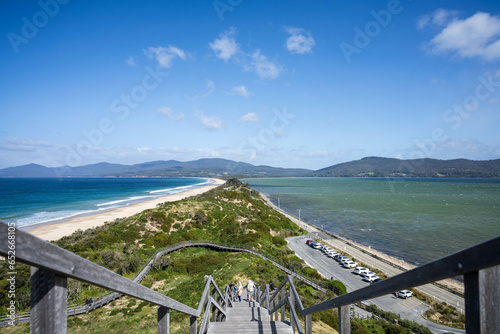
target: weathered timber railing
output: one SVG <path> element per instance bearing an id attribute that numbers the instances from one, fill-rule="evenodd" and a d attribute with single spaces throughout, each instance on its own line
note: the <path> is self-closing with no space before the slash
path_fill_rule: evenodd
<path id="1" fill-rule="evenodd" d="M 339 334 L 345 334 L 350 333 L 350 317 L 349 306 L 354 303 L 392 293 L 401 290 L 464 274 L 465 288 L 466 333 L 500 334 L 500 236 L 486 242 L 461 251 L 376 283 L 307 308 L 303 307 L 294 285 L 294 280 L 292 276 L 285 278 L 276 291 L 271 295 L 268 286 L 258 296 L 261 305 L 266 305 L 271 316 L 277 320 L 278 312 L 281 308 L 281 321 L 285 321 L 285 306 L 290 310 L 290 320 L 292 327 L 300 333 L 312 334 L 312 314 L 323 311 L 337 308 L 339 313 Z M 295 306 L 300 314 L 305 317 L 305 330 L 303 331 L 299 323 Z M 285 286 L 288 282 L 289 288 L 288 294 Z"/>
<path id="2" fill-rule="evenodd" d="M 68 277 L 85 282 L 154 304 L 158 306 L 158 333 L 169 333 L 169 318 L 170 310 L 174 310 L 190 316 L 190 334 L 197 333 L 197 320 L 205 310 L 205 313 L 199 333 L 205 333 L 210 313 L 213 321 L 224 321 L 226 317 L 226 309 L 235 299 L 234 291 L 226 288 L 222 294 L 211 276 L 206 276 L 204 290 L 197 310 L 115 273 L 77 255 L 36 237 L 26 232 L 17 230 L 13 226 L 9 226 L 4 222 L 0 221 L 0 235 L 3 240 L 0 244 L 0 254 L 6 257 L 15 256 L 15 260 L 26 264 L 31 265 L 31 320 L 30 332 L 35 333 L 66 333 L 67 327 L 67 281 Z"/>
<path id="3" fill-rule="evenodd" d="M 248 247 L 224 243 L 220 243 L 208 241 L 185 241 L 160 250 L 154 254 L 148 262 L 133 279 L 134 282 L 139 283 L 144 279 L 158 259 L 167 254 L 187 247 L 204 247 L 211 248 L 223 251 L 242 252 L 246 252 L 260 257 L 269 261 L 288 274 L 302 281 L 320 291 L 327 291 L 315 281 L 289 269 L 282 263 L 275 259 L 254 249 Z M 82 303 L 74 305 L 68 306 L 67 315 L 70 316 L 87 313 L 103 306 L 121 297 L 123 294 L 116 292 L 112 292 L 98 297 L 92 304 L 88 305 Z M 0 327 L 6 326 L 10 324 L 30 321 L 30 312 L 17 313 L 15 316 L 0 316 Z"/>

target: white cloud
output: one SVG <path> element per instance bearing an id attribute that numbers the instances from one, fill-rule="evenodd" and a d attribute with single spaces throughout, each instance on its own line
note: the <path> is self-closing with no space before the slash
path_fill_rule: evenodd
<path id="1" fill-rule="evenodd" d="M 219 129 L 223 127 L 223 123 L 221 119 L 218 117 L 213 116 L 213 117 L 206 116 L 203 112 L 199 111 L 198 110 L 197 114 L 200 118 L 201 124 L 204 128 L 210 131 L 214 131 Z"/>
<path id="2" fill-rule="evenodd" d="M 247 98 L 254 94 L 253 93 L 247 90 L 247 87 L 242 85 L 243 86 L 236 86 L 229 92 L 224 92 L 228 95 L 233 95 L 240 96 L 246 98 Z"/>
<path id="3" fill-rule="evenodd" d="M 280 65 L 270 61 L 265 56 L 260 54 L 260 50 L 258 50 L 251 55 L 251 63 L 252 67 L 256 72 L 261 79 L 275 79 L 280 75 L 281 67 Z"/>
<path id="4" fill-rule="evenodd" d="M 222 59 L 227 62 L 231 57 L 238 53 L 239 47 L 235 40 L 232 36 L 236 34 L 236 28 L 232 28 L 222 33 L 219 37 L 209 44 L 211 48 L 216 54 L 217 57 Z"/>
<path id="5" fill-rule="evenodd" d="M 149 58 L 155 58 L 158 63 L 160 67 L 167 68 L 171 68 L 173 59 L 177 57 L 183 59 L 181 60 L 186 60 L 186 55 L 184 51 L 176 47 L 170 45 L 167 47 L 160 47 L 162 46 L 154 47 L 148 47 L 148 49 L 144 50 L 144 54 Z"/>
<path id="6" fill-rule="evenodd" d="M 450 20 L 454 18 L 458 15 L 458 11 L 442 9 L 438 9 L 431 14 L 421 16 L 418 20 L 417 25 L 418 29 L 423 29 L 431 25 L 436 26 L 443 26 L 449 23 Z"/>
<path id="7" fill-rule="evenodd" d="M 239 121 L 240 123 L 255 122 L 259 120 L 259 116 L 256 113 L 250 112 L 240 118 Z"/>
<path id="8" fill-rule="evenodd" d="M 313 38 L 310 34 L 305 32 L 303 29 L 299 28 L 288 27 L 284 29 L 291 35 L 286 41 L 286 46 L 289 52 L 293 54 L 298 54 L 311 53 L 314 46 L 315 42 Z"/>
<path id="9" fill-rule="evenodd" d="M 135 60 L 133 56 L 129 56 L 126 60 L 125 63 L 130 66 L 136 66 Z"/>
<path id="10" fill-rule="evenodd" d="M 436 53 L 446 53 L 459 56 L 466 58 L 479 57 L 489 60 L 500 59 L 500 16 L 492 16 L 488 13 L 479 12 L 464 20 L 455 19 L 448 23 L 443 30 L 430 41 L 429 46 L 431 52 Z"/>
<path id="11" fill-rule="evenodd" d="M 183 119 L 184 117 L 184 113 L 180 112 L 176 112 L 171 109 L 172 108 L 164 107 L 160 107 L 158 110 L 158 112 L 169 117 L 170 118 L 175 121 L 179 121 Z"/>
<path id="12" fill-rule="evenodd" d="M 31 152 L 35 151 L 39 149 L 51 147 L 53 145 L 46 141 L 40 140 L 36 140 L 28 138 L 7 137 L 2 141 L 0 143 L 0 149 L 5 150 L 12 151 Z"/>

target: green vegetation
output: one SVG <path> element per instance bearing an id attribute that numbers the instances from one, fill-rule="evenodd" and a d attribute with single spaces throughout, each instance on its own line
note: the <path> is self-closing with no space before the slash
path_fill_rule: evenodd
<path id="1" fill-rule="evenodd" d="M 187 240 L 208 240 L 216 242 L 224 242 L 252 247 L 274 258 L 288 267 L 316 279 L 329 288 L 325 294 L 295 279 L 296 287 L 304 306 L 308 307 L 334 297 L 333 289 L 345 294 L 345 287 L 341 282 L 325 280 L 315 269 L 309 268 L 287 247 L 285 238 L 302 234 L 303 230 L 279 213 L 266 206 L 262 201 L 259 194 L 237 180 L 231 179 L 223 186 L 199 196 L 180 201 L 165 203 L 130 218 L 117 220 L 100 227 L 74 233 L 55 242 L 59 246 L 130 278 L 160 249 Z M 156 262 L 142 284 L 197 309 L 202 292 L 205 275 L 212 275 L 219 288 L 229 283 L 245 282 L 250 278 L 261 286 L 273 280 L 275 284 L 284 280 L 285 274 L 269 262 L 248 253 L 219 252 L 204 248 L 193 247 L 183 249 L 164 256 Z M 68 318 L 68 333 L 112 333 L 129 332 L 156 333 L 156 306 L 131 298 L 123 297 L 108 305 L 90 313 Z M 364 321 L 353 319 L 352 333 L 406 333 L 400 327 L 386 322 Z M 83 301 L 88 297 L 96 297 L 106 291 L 79 281 L 69 280 L 68 287 L 69 304 Z M 313 328 L 316 333 L 334 332 L 338 325 L 337 311 L 325 311 L 313 315 Z M 19 310 L 26 310 L 29 304 L 29 266 L 18 265 L 17 291 L 22 294 L 17 306 Z M 171 312 L 171 333 L 185 333 L 189 325 L 189 317 L 177 312 Z M 29 332 L 29 323 L 2 329 L 6 333 L 18 333 Z M 0 283 L 4 285 L 7 277 L 5 263 L 2 263 Z M 1 306 L 6 305 L 4 295 L 0 295 Z M 3 315 L 5 308 L 0 310 Z"/>

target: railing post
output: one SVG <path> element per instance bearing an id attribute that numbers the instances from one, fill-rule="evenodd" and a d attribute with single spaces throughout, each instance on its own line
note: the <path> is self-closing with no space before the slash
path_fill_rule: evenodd
<path id="1" fill-rule="evenodd" d="M 197 317 L 193 316 L 190 316 L 190 334 L 197 334 Z"/>
<path id="2" fill-rule="evenodd" d="M 158 320 L 158 334 L 169 334 L 170 318 L 170 309 L 162 306 L 161 306 L 159 307 L 158 308 L 157 314 Z"/>
<path id="3" fill-rule="evenodd" d="M 477 271 L 470 273 L 464 275 L 465 297 L 465 306 L 466 328 L 466 333 L 480 333 L 480 321 L 479 286 L 479 275 Z"/>
<path id="4" fill-rule="evenodd" d="M 305 334 L 312 334 L 312 314 L 307 314 L 305 317 Z"/>
<path id="5" fill-rule="evenodd" d="M 481 329 L 481 333 L 500 333 L 500 286 L 499 282 L 500 278 L 500 265 L 488 268 L 479 271 L 480 302 L 480 306 L 481 312 L 480 317 Z"/>
<path id="6" fill-rule="evenodd" d="M 67 277 L 60 276 L 52 272 L 31 266 L 31 318 L 30 333 L 66 333 L 67 329 Z"/>
<path id="7" fill-rule="evenodd" d="M 284 300 L 286 297 L 286 289 L 284 285 L 281 291 L 281 299 L 280 301 Z M 281 308 L 281 321 L 285 321 L 285 306 L 284 304 Z"/>
<path id="8" fill-rule="evenodd" d="M 295 325 L 291 310 L 294 305 L 295 298 L 294 298 L 292 286 L 294 284 L 294 280 L 293 276 L 290 275 L 289 278 L 289 292 L 290 310 L 290 324 L 292 328 L 293 333 L 295 333 Z"/>
<path id="9" fill-rule="evenodd" d="M 350 305 L 345 305 L 338 308 L 339 324 L 339 334 L 350 334 L 350 309 L 349 311 Z"/>
<path id="10" fill-rule="evenodd" d="M 214 304 L 212 307 L 212 322 L 216 322 L 217 320 L 217 308 Z M 217 291 L 214 284 L 214 286 L 212 288 L 212 297 L 215 303 L 217 300 Z"/>
<path id="11" fill-rule="evenodd" d="M 276 297 L 270 301 L 270 304 L 268 309 L 271 310 L 274 308 Z M 276 312 L 272 313 L 271 312 L 270 319 L 272 321 L 273 321 L 277 320 L 276 313 Z"/>

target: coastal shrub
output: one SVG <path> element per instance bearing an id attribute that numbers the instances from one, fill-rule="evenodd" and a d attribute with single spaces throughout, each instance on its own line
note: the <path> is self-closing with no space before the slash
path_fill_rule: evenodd
<path id="1" fill-rule="evenodd" d="M 280 246 L 284 246 L 288 244 L 287 243 L 282 237 L 278 236 L 274 236 L 273 238 L 272 236 L 272 241 L 274 245 Z"/>
<path id="2" fill-rule="evenodd" d="M 339 295 L 346 294 L 347 292 L 345 285 L 340 281 L 336 280 L 331 280 L 327 282 L 327 289 L 328 289 L 334 292 Z"/>
<path id="3" fill-rule="evenodd" d="M 315 279 L 321 279 L 322 277 L 317 271 L 316 269 L 308 267 L 306 267 L 302 269 L 303 273 L 310 277 L 314 278 Z"/>

